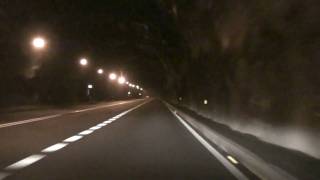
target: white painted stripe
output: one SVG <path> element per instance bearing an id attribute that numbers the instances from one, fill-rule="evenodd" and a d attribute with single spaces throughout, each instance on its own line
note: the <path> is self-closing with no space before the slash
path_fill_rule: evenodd
<path id="1" fill-rule="evenodd" d="M 107 123 L 101 123 L 96 126 L 100 127 L 103 127 L 107 125 Z"/>
<path id="2" fill-rule="evenodd" d="M 98 109 L 114 106 L 130 103 L 138 101 L 139 100 L 134 100 L 132 101 L 124 102 L 112 104 L 90 108 L 85 109 L 75 110 L 70 112 L 58 114 L 46 116 L 34 118 L 9 123 L 0 124 L 0 128 L 3 128 L 13 126 L 35 122 L 43 120 L 45 120 L 57 117 L 70 113 L 76 113 L 88 111 Z"/>
<path id="3" fill-rule="evenodd" d="M 77 141 L 78 140 L 82 138 L 83 136 L 82 136 L 77 135 L 73 136 L 64 140 L 63 142 L 68 142 L 68 143 Z"/>
<path id="4" fill-rule="evenodd" d="M 91 127 L 90 130 L 96 130 L 101 128 L 102 127 L 93 126 L 95 127 Z"/>
<path id="5" fill-rule="evenodd" d="M 4 169 L 6 171 L 16 170 L 21 169 L 30 165 L 40 160 L 47 156 L 44 154 L 34 154 L 36 155 L 32 155 L 13 164 L 9 166 Z M 94 130 L 102 128 L 100 126 L 106 125 L 106 124 L 110 123 L 110 120 L 106 121 L 97 125 L 97 126 L 92 127 L 88 130 L 83 131 L 81 132 L 77 135 L 71 137 L 64 140 L 64 142 L 74 142 L 82 138 L 83 136 L 81 135 L 86 135 L 90 134 L 95 131 Z M 63 148 L 69 144 L 67 143 L 58 143 L 42 150 L 43 153 L 48 153 L 57 151 Z M 4 172 L 0 172 L 0 180 L 4 179 L 5 178 L 10 175 L 12 174 L 10 173 Z M 131 109 L 125 112 L 129 112 L 151 101 L 147 101 L 147 102 L 142 103 Z"/>
<path id="6" fill-rule="evenodd" d="M 120 105 L 130 103 L 137 101 L 139 100 L 132 100 L 134 101 L 123 102 L 111 104 L 102 106 L 95 107 L 83 109 L 72 111 L 75 113 L 83 112 L 97 109 L 105 108 L 107 107 Z"/>
<path id="7" fill-rule="evenodd" d="M 172 112 L 171 109 L 170 110 L 178 119 L 200 143 L 213 155 L 232 173 L 237 179 L 244 180 L 249 180 L 249 178 L 247 177 L 233 165 L 226 159 L 225 159 L 223 155 L 222 155 L 214 148 L 202 137 L 188 124 L 179 116 L 175 113 Z"/>
<path id="8" fill-rule="evenodd" d="M 49 153 L 57 151 L 63 148 L 69 144 L 66 143 L 58 143 L 56 144 L 51 146 L 47 148 L 46 148 L 40 152 L 46 153 Z"/>
<path id="9" fill-rule="evenodd" d="M 0 180 L 2 180 L 6 178 L 6 177 L 10 175 L 10 173 L 4 172 L 0 172 Z"/>
<path id="10" fill-rule="evenodd" d="M 0 128 L 8 127 L 18 125 L 25 124 L 33 122 L 40 121 L 53 118 L 61 116 L 63 114 L 56 114 L 58 115 L 43 116 L 45 117 L 34 118 L 26 120 L 19 121 L 10 123 L 0 124 Z"/>
<path id="11" fill-rule="evenodd" d="M 40 160 L 46 156 L 47 155 L 37 154 L 36 155 L 32 155 L 13 164 L 5 168 L 7 170 L 14 170 L 21 169 L 30 165 Z"/>
<path id="12" fill-rule="evenodd" d="M 92 133 L 93 132 L 95 131 L 92 130 L 87 130 L 80 132 L 79 135 L 88 135 Z"/>

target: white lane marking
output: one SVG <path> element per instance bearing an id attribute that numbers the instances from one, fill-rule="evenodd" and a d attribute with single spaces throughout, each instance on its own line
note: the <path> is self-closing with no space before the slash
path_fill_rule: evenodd
<path id="1" fill-rule="evenodd" d="M 179 116 L 175 113 L 172 112 L 170 108 L 169 108 L 170 110 L 177 118 L 198 141 L 213 155 L 232 173 L 237 179 L 244 180 L 249 180 L 249 178 L 247 177 L 233 165 L 222 155 L 214 148 L 201 136 L 188 124 Z"/>
<path id="2" fill-rule="evenodd" d="M 129 103 L 134 102 L 139 100 L 132 100 L 134 101 L 124 102 L 117 103 L 101 106 L 95 107 L 83 109 L 72 111 L 75 113 L 83 112 L 92 110 L 104 108 L 112 106 L 120 105 Z"/>
<path id="3" fill-rule="evenodd" d="M 5 168 L 7 170 L 14 170 L 21 169 L 30 165 L 40 160 L 46 156 L 47 155 L 38 154 L 34 154 L 36 155 L 32 155 L 13 164 Z"/>
<path id="4" fill-rule="evenodd" d="M 6 177 L 10 175 L 10 173 L 4 172 L 0 172 L 0 180 L 2 180 L 6 178 Z"/>
<path id="5" fill-rule="evenodd" d="M 109 124 L 112 122 L 108 120 L 106 121 L 102 122 L 104 123 Z"/>
<path id="6" fill-rule="evenodd" d="M 4 169 L 5 171 L 16 170 L 21 169 L 34 163 L 47 156 L 44 154 L 34 154 L 36 155 L 32 155 L 13 164 L 9 166 Z M 82 138 L 80 135 L 86 135 L 90 134 L 95 131 L 91 129 L 94 128 L 95 129 L 99 129 L 102 127 L 95 126 L 93 127 L 92 126 L 89 130 L 85 130 L 79 133 L 80 134 L 66 139 L 63 141 L 73 142 Z M 63 148 L 69 144 L 67 143 L 58 143 L 56 144 L 51 146 L 41 151 L 44 153 L 47 153 L 54 152 Z M 0 172 L 0 180 L 4 179 L 5 178 L 10 175 L 12 173 Z M 142 103 L 131 109 L 126 112 L 128 112 L 132 111 L 149 102 L 151 101 L 147 101 L 147 102 Z M 99 123 L 102 124 L 104 123 Z M 81 138 L 78 137 L 80 136 Z"/>
<path id="7" fill-rule="evenodd" d="M 232 156 L 228 155 L 227 158 L 234 164 L 238 164 L 238 161 L 234 158 Z"/>
<path id="8" fill-rule="evenodd" d="M 68 142 L 66 143 L 74 142 L 82 138 L 83 136 L 76 135 L 71 137 L 70 137 L 64 140 L 63 142 Z"/>
<path id="9" fill-rule="evenodd" d="M 29 119 L 28 120 L 24 120 L 10 123 L 0 124 L 0 128 L 8 127 L 18 125 L 29 123 L 33 122 L 40 121 L 53 118 L 61 116 L 63 114 L 56 114 L 58 115 L 53 115 L 41 117 Z"/>
<path id="10" fill-rule="evenodd" d="M 63 148 L 69 144 L 66 143 L 58 143 L 56 144 L 46 148 L 40 152 L 46 153 L 49 153 L 57 151 Z"/>
<path id="11" fill-rule="evenodd" d="M 107 123 L 101 123 L 96 126 L 100 127 L 103 127 L 107 125 Z"/>
<path id="12" fill-rule="evenodd" d="M 93 127 L 92 127 L 88 130 L 97 130 L 101 128 L 102 127 L 95 126 Z"/>
<path id="13" fill-rule="evenodd" d="M 72 113 L 77 113 L 87 111 L 98 109 L 105 108 L 107 107 L 120 105 L 130 103 L 137 101 L 138 100 L 133 100 L 135 101 L 124 102 L 113 104 L 112 104 L 101 106 L 90 108 L 78 110 L 68 112 L 59 114 L 45 116 L 41 117 L 33 118 L 25 120 L 18 121 L 9 123 L 0 124 L 0 128 L 3 128 L 18 125 L 34 122 L 44 120 L 50 119 L 61 116 L 67 114 L 71 112 Z"/>
<path id="14" fill-rule="evenodd" d="M 80 132 L 79 135 L 88 135 L 92 133 L 93 132 L 95 131 L 92 130 L 87 130 Z"/>

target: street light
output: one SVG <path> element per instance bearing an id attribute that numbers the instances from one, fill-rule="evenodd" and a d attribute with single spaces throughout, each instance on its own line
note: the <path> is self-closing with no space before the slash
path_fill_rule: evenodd
<path id="1" fill-rule="evenodd" d="M 85 58 L 82 58 L 82 60 L 81 58 L 79 62 L 81 66 L 87 66 L 88 62 L 89 61 Z"/>
<path id="2" fill-rule="evenodd" d="M 88 89 L 93 89 L 93 85 L 92 84 L 88 84 L 87 88 L 88 86 Z"/>
<path id="3" fill-rule="evenodd" d="M 101 68 L 97 70 L 98 75 L 99 74 L 103 74 L 104 70 L 103 72 L 103 68 L 102 70 Z"/>
<path id="4" fill-rule="evenodd" d="M 124 84 L 126 81 L 126 79 L 122 76 L 118 78 L 118 83 L 120 84 Z"/>
<path id="5" fill-rule="evenodd" d="M 32 40 L 32 44 L 35 49 L 43 49 L 45 47 L 46 43 L 46 42 L 43 38 L 39 37 L 37 37 Z"/>
<path id="6" fill-rule="evenodd" d="M 131 95 L 131 92 L 129 90 L 128 95 Z"/>
<path id="7" fill-rule="evenodd" d="M 117 75 L 114 73 L 110 73 L 109 75 L 109 79 L 112 80 L 113 80 L 117 79 Z"/>

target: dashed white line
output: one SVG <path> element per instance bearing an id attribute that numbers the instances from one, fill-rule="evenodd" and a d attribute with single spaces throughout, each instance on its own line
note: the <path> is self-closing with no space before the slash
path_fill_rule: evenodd
<path id="1" fill-rule="evenodd" d="M 36 155 L 32 155 L 13 164 L 5 168 L 7 170 L 14 170 L 21 169 L 30 165 L 40 160 L 46 156 L 47 155 L 39 154 L 34 154 Z"/>
<path id="2" fill-rule="evenodd" d="M 107 125 L 107 123 L 101 123 L 96 126 L 100 127 L 103 127 Z"/>
<path id="3" fill-rule="evenodd" d="M 46 148 L 41 151 L 43 153 L 49 153 L 57 151 L 67 146 L 69 143 L 74 142 L 80 139 L 85 135 L 89 135 L 90 134 L 96 130 L 110 123 L 111 123 L 109 119 L 108 121 L 104 121 L 104 122 L 90 128 L 90 129 L 82 131 L 83 132 L 78 133 L 78 135 L 73 136 L 66 139 L 61 143 L 58 143 L 54 145 L 50 146 Z M 28 166 L 40 160 L 47 156 L 44 154 L 35 154 L 21 160 L 11 165 L 10 165 L 3 170 L 5 170 L 4 172 L 0 172 L 0 180 L 4 179 L 5 178 L 10 175 L 12 174 L 5 171 L 9 171 L 18 170 Z M 130 109 L 127 111 L 125 111 L 125 114 L 145 104 L 150 101 L 147 101 L 135 107 Z"/>
<path id="4" fill-rule="evenodd" d="M 92 130 L 87 130 L 80 132 L 79 135 L 87 135 L 93 133 L 91 132 L 95 132 Z"/>
<path id="5" fill-rule="evenodd" d="M 58 143 L 56 144 L 51 146 L 47 148 L 46 148 L 40 152 L 46 153 L 49 153 L 57 151 L 63 148 L 69 144 L 66 143 Z"/>
<path id="6" fill-rule="evenodd" d="M 66 143 L 74 142 L 82 138 L 83 136 L 76 135 L 74 136 L 73 136 L 64 140 L 63 142 L 68 142 Z"/>
<path id="7" fill-rule="evenodd" d="M 94 127 L 89 128 L 89 130 L 97 130 L 101 128 L 101 127 L 94 126 Z"/>

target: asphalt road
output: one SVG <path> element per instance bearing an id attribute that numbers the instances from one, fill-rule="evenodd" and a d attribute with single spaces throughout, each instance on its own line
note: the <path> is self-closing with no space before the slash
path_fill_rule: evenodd
<path id="1" fill-rule="evenodd" d="M 188 130 L 168 109 L 160 100 L 144 100 L 125 103 L 120 105 L 94 109 L 76 113 L 69 113 L 43 120 L 0 128 L 0 179 L 26 179 L 31 180 L 35 179 L 44 180 L 101 179 L 181 179 L 236 179 L 233 174 L 194 137 Z"/>

